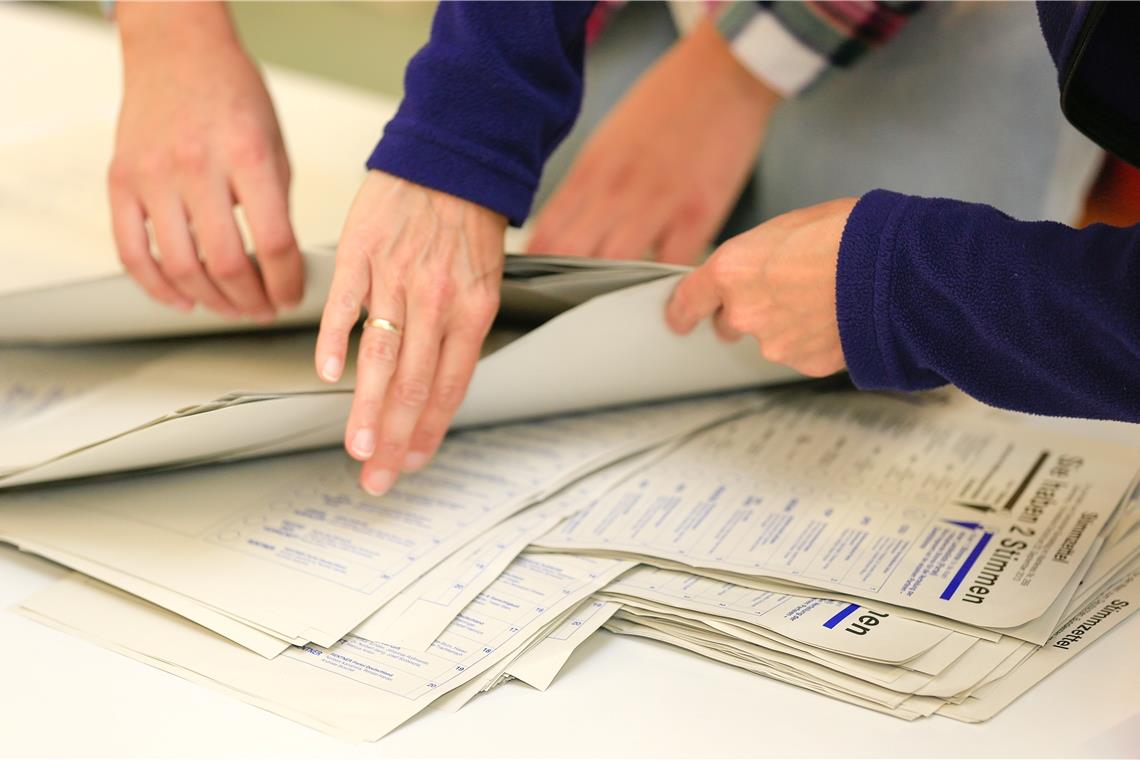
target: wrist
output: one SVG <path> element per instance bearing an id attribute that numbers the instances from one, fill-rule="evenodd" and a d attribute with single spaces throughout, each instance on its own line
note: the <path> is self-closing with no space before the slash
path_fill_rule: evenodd
<path id="1" fill-rule="evenodd" d="M 851 211 L 844 226 L 838 253 L 835 290 L 837 317 L 842 348 L 849 373 L 857 387 L 867 390 L 911 390 L 895 349 L 892 327 L 892 295 L 894 286 L 895 240 L 898 227 L 906 217 L 911 198 L 891 191 L 875 190 L 862 196 Z"/>
<path id="2" fill-rule="evenodd" d="M 700 60 L 700 67 L 729 89 L 730 100 L 749 112 L 760 121 L 766 121 L 776 107 L 783 99 L 782 94 L 743 65 L 732 49 L 729 43 L 720 33 L 711 20 L 706 20 L 696 26 L 690 34 L 687 43 L 692 45 Z"/>
<path id="3" fill-rule="evenodd" d="M 122 47 L 125 67 L 129 70 L 134 62 L 169 57 L 183 52 L 191 55 L 216 53 L 219 46 L 241 47 L 226 5 L 220 2 L 124 2 L 116 6 L 116 19 Z"/>

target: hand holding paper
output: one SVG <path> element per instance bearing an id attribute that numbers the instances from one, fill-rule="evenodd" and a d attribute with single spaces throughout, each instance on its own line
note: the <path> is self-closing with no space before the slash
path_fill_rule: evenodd
<path id="1" fill-rule="evenodd" d="M 503 266 L 505 218 L 473 203 L 373 170 L 365 181 L 352 207 L 337 253 L 336 269 L 318 337 L 316 359 L 318 373 L 328 382 L 338 381 L 343 371 L 349 338 L 364 305 L 376 326 L 365 329 L 360 341 L 356 390 L 345 436 L 345 447 L 351 456 L 365 462 L 360 482 L 371 494 L 387 493 L 401 470 L 418 470 L 433 456 L 463 398 L 498 308 Z"/>
<path id="2" fill-rule="evenodd" d="M 709 260 L 681 282 L 666 309 L 669 325 L 676 333 L 687 334 L 701 321 L 710 316 L 718 334 L 723 340 L 734 341 L 747 334 L 756 338 L 766 359 L 782 363 L 811 376 L 823 377 L 843 369 L 845 365 L 836 315 L 836 265 L 843 229 L 857 199 L 840 199 L 782 215 L 726 242 L 713 253 Z"/>
<path id="3" fill-rule="evenodd" d="M 272 102 L 257 69 L 242 49 L 224 6 L 217 3 L 173 4 L 122 4 L 116 11 L 123 42 L 124 93 L 108 183 L 116 244 L 124 267 L 153 298 L 185 311 L 197 303 L 234 320 L 244 315 L 260 322 L 271 322 L 277 309 L 295 306 L 301 298 L 303 275 L 301 258 L 289 220 L 288 197 L 290 170 Z M 248 220 L 261 271 L 248 259 L 234 214 L 234 205 L 240 203 Z M 157 243 L 158 259 L 152 258 L 147 222 Z"/>

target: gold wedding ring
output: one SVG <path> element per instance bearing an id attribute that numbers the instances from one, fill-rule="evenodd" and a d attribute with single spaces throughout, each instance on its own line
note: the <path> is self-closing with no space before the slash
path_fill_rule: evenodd
<path id="1" fill-rule="evenodd" d="M 367 319 L 364 323 L 364 327 L 370 327 L 385 330 L 397 336 L 402 335 L 402 329 L 397 325 L 389 320 L 379 317 Z"/>

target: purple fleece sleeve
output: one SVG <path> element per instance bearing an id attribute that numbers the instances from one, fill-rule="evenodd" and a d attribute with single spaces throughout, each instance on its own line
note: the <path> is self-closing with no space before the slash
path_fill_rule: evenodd
<path id="1" fill-rule="evenodd" d="M 505 215 L 515 225 L 526 218 L 546 159 L 571 128 L 580 107 L 586 20 L 593 2 L 442 2 L 436 12 L 429 41 L 410 62 L 405 75 L 405 94 L 399 109 L 367 163 L 369 169 L 378 169 L 469 200 Z"/>
<path id="2" fill-rule="evenodd" d="M 837 274 L 837 308 L 842 345 L 852 380 L 863 389 L 920 390 L 949 382 L 990 405 L 1042 414 L 1140 421 L 1140 225 L 1124 229 L 1095 224 L 1080 231 L 1054 222 L 1020 222 L 988 206 L 943 199 L 927 199 L 878 190 L 865 194 L 849 217 L 841 244 Z"/>

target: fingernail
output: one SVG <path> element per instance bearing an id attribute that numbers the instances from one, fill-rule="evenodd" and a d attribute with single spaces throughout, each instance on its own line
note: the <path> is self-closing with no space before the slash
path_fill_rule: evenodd
<path id="1" fill-rule="evenodd" d="M 243 317 L 237 310 L 233 309 L 222 309 L 221 314 L 226 318 L 232 320 L 239 320 Z"/>
<path id="2" fill-rule="evenodd" d="M 402 465 L 402 469 L 407 472 L 413 472 L 419 470 L 427 464 L 429 458 L 427 454 L 422 452 L 412 451 L 405 456 Z"/>
<path id="3" fill-rule="evenodd" d="M 177 310 L 183 312 L 190 312 L 194 306 L 193 302 L 180 300 L 169 303 L 171 306 Z"/>
<path id="4" fill-rule="evenodd" d="M 375 440 L 372 431 L 368 429 L 362 429 L 357 431 L 352 440 L 352 453 L 356 456 L 362 458 L 368 458 L 373 454 L 375 447 Z"/>
<path id="5" fill-rule="evenodd" d="M 275 316 L 272 312 L 267 312 L 261 313 L 254 314 L 252 318 L 257 323 L 263 325 L 271 324 L 274 320 Z"/>
<path id="6" fill-rule="evenodd" d="M 395 479 L 394 474 L 388 471 L 382 470 L 373 473 L 366 478 L 363 485 L 366 491 L 373 496 L 380 496 L 386 493 L 390 489 L 393 484 Z"/>
<path id="7" fill-rule="evenodd" d="M 323 363 L 321 369 L 321 375 L 322 379 L 328 382 L 335 382 L 340 379 L 342 368 L 342 363 L 337 357 L 328 357 Z"/>

